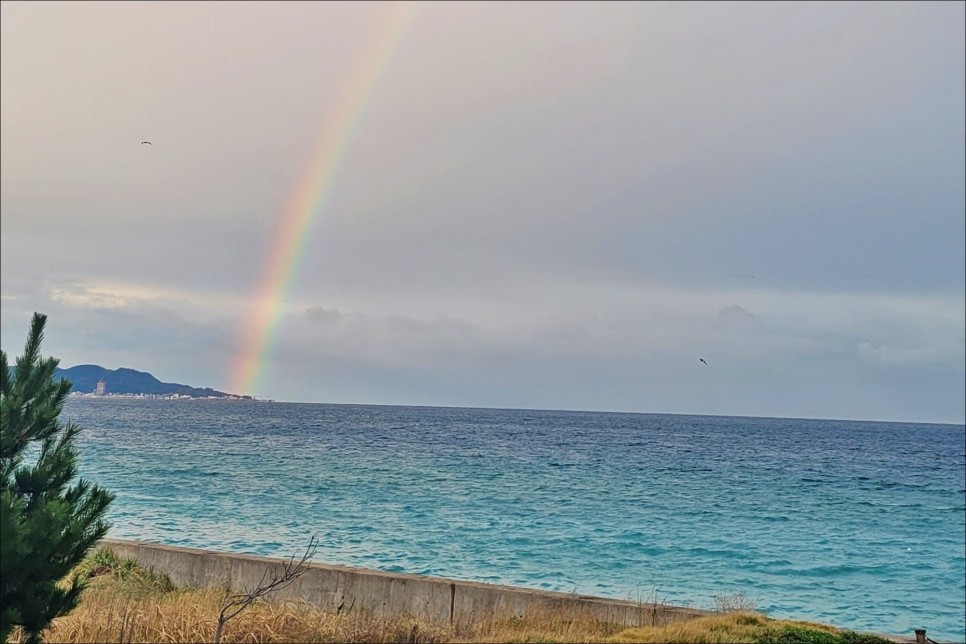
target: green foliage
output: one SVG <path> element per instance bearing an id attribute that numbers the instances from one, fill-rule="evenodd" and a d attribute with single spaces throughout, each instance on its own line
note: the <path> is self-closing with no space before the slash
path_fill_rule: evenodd
<path id="1" fill-rule="evenodd" d="M 59 361 L 39 355 L 47 316 L 35 313 L 24 352 L 13 368 L 9 367 L 6 353 L 0 350 L 0 640 L 7 641 L 14 626 L 20 625 L 28 642 L 38 642 L 53 619 L 70 611 L 77 605 L 84 583 L 78 575 L 58 585 L 81 560 L 88 550 L 107 533 L 108 525 L 101 519 L 114 496 L 84 479 L 70 485 L 77 475 L 77 457 L 74 441 L 81 428 L 69 422 L 63 424 L 58 421 L 71 386 L 65 378 L 55 383 L 53 375 Z"/>
<path id="2" fill-rule="evenodd" d="M 857 633 L 850 631 L 845 631 L 840 634 L 842 644 L 893 644 L 891 640 L 881 637 L 873 635 Z"/>
<path id="3" fill-rule="evenodd" d="M 73 576 L 78 576 L 83 579 L 104 578 L 110 578 L 127 584 L 131 590 L 157 592 L 163 593 L 172 591 L 175 587 L 168 576 L 143 567 L 132 559 L 119 557 L 114 551 L 108 548 L 101 547 L 88 554 L 72 573 Z"/>
<path id="4" fill-rule="evenodd" d="M 785 625 L 779 630 L 767 631 L 759 641 L 759 644 L 841 644 L 841 638 L 836 634 L 816 629 L 810 629 L 802 627 Z"/>
<path id="5" fill-rule="evenodd" d="M 784 625 L 782 628 L 765 631 L 757 640 L 757 644 L 890 644 L 889 640 L 872 635 L 861 634 L 849 631 L 834 633 L 812 628 L 788 625 Z"/>

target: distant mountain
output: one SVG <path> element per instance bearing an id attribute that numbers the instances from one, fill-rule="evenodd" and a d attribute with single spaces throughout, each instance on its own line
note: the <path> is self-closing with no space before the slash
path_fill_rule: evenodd
<path id="1" fill-rule="evenodd" d="M 96 365 L 80 365 L 65 369 L 56 369 L 55 380 L 65 378 L 72 382 L 72 392 L 85 393 L 94 392 L 100 380 L 104 379 L 106 393 L 125 394 L 188 395 L 194 397 L 228 397 L 232 395 L 209 388 L 197 388 L 182 384 L 161 382 L 150 373 L 124 368 L 112 370 Z"/>

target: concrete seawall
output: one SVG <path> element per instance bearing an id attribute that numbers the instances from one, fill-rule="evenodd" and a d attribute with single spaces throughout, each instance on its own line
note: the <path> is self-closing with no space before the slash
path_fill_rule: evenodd
<path id="1" fill-rule="evenodd" d="M 660 625 L 704 616 L 710 612 L 697 609 L 486 584 L 410 574 L 398 574 L 360 568 L 313 563 L 300 578 L 290 586 L 273 594 L 272 598 L 305 601 L 330 612 L 363 611 L 386 617 L 414 617 L 439 623 L 472 624 L 484 619 L 523 617 L 564 612 L 571 618 L 584 618 L 625 626 Z M 143 566 L 168 575 L 173 583 L 182 587 L 222 587 L 238 592 L 253 588 L 261 581 L 266 570 L 283 563 L 284 559 L 234 554 L 132 541 L 105 539 L 100 543 L 121 556 L 133 559 Z"/>

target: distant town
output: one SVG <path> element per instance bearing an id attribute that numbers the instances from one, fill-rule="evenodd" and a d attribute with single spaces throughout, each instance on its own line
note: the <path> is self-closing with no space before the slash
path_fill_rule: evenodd
<path id="1" fill-rule="evenodd" d="M 223 400 L 240 401 L 245 400 L 259 402 L 275 402 L 272 398 L 248 397 L 229 395 L 217 396 L 213 395 L 203 396 L 194 396 L 187 394 L 172 393 L 168 394 L 138 393 L 117 393 L 109 392 L 98 383 L 98 388 L 91 392 L 72 391 L 69 397 L 96 398 L 150 399 L 165 400 Z"/>
<path id="2" fill-rule="evenodd" d="M 208 387 L 198 388 L 183 384 L 162 382 L 149 373 L 126 368 L 110 370 L 98 365 L 80 365 L 66 369 L 57 369 L 54 377 L 65 378 L 72 383 L 71 397 L 179 400 L 218 400 L 276 402 L 270 398 L 235 394 L 218 391 Z"/>

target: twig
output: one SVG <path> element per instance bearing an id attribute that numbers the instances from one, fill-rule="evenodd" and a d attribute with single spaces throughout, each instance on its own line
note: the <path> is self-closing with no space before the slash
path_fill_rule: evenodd
<path id="1" fill-rule="evenodd" d="M 280 567 L 276 565 L 273 569 L 266 568 L 259 583 L 252 589 L 242 593 L 231 595 L 227 598 L 220 613 L 214 639 L 214 644 L 220 644 L 224 626 L 228 621 L 236 616 L 256 600 L 266 596 L 270 593 L 287 587 L 306 571 L 318 548 L 318 538 L 313 535 L 300 560 L 296 563 L 293 556 Z"/>

